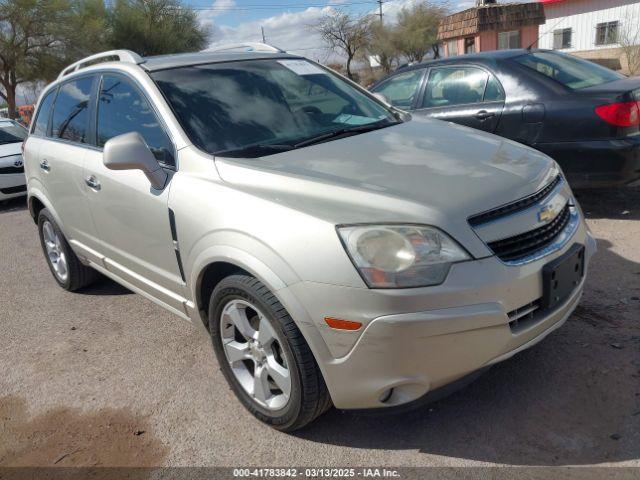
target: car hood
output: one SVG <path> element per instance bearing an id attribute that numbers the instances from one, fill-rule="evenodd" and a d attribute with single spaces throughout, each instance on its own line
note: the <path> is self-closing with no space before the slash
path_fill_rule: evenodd
<path id="1" fill-rule="evenodd" d="M 469 228 L 466 221 L 468 217 L 533 193 L 550 181 L 558 173 L 556 163 L 540 152 L 500 137 L 439 120 L 413 117 L 411 121 L 382 129 L 304 148 L 254 159 L 216 158 L 216 165 L 223 180 L 246 191 L 336 223 L 401 222 L 424 223 L 454 229 Z"/>
<path id="2" fill-rule="evenodd" d="M 8 156 L 17 155 L 21 155 L 21 148 L 22 142 L 12 143 L 0 145 L 0 158 Z"/>

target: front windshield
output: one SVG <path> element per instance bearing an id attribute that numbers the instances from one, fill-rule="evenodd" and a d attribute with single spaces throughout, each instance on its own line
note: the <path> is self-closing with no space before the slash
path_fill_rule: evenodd
<path id="1" fill-rule="evenodd" d="M 267 59 L 183 67 L 160 71 L 151 75 L 171 105 L 178 119 L 194 144 L 208 153 L 231 156 L 238 152 L 245 156 L 264 155 L 313 143 L 313 139 L 320 136 L 330 137 L 347 130 L 362 131 L 370 126 L 378 128 L 398 122 L 391 111 L 335 75 L 310 62 L 300 59 Z"/>
<path id="2" fill-rule="evenodd" d="M 515 58 L 516 62 L 537 72 L 553 79 L 573 90 L 577 90 L 600 85 L 624 78 L 623 75 L 617 73 L 611 70 L 591 62 L 571 56 L 552 52 L 533 52 Z"/>
<path id="3" fill-rule="evenodd" d="M 13 122 L 6 121 L 4 122 L 0 122 L 0 144 L 17 143 L 22 142 L 26 138 L 27 134 L 27 130 L 23 127 L 18 124 Z"/>

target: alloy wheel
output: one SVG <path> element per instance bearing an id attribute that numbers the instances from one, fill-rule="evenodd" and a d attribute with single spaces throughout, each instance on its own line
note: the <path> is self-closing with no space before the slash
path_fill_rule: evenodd
<path id="1" fill-rule="evenodd" d="M 281 344 L 268 318 L 256 307 L 245 300 L 233 299 L 224 306 L 220 319 L 220 330 L 224 352 L 235 378 L 249 396 L 259 405 L 270 410 L 279 410 L 286 406 L 291 394 L 291 373 Z"/>
<path id="2" fill-rule="evenodd" d="M 64 283 L 68 277 L 68 268 L 67 259 L 62 245 L 62 241 L 60 237 L 56 232 L 51 222 L 47 220 L 42 225 L 43 236 L 47 257 L 57 278 Z"/>

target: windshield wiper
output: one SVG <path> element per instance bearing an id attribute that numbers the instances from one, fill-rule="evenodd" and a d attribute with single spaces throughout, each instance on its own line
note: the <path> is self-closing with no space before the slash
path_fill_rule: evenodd
<path id="1" fill-rule="evenodd" d="M 351 127 L 347 127 L 314 136 L 303 140 L 293 144 L 293 148 L 299 148 L 323 142 L 323 141 L 340 136 L 353 133 L 353 134 L 362 133 L 379 129 L 384 128 L 388 126 L 395 125 L 403 122 L 399 121 L 390 121 L 386 120 Z"/>
<path id="2" fill-rule="evenodd" d="M 236 158 L 240 157 L 251 158 L 283 152 L 300 148 L 323 142 L 326 140 L 344 135 L 362 133 L 379 129 L 404 122 L 400 121 L 391 121 L 384 119 L 383 120 L 372 123 L 342 128 L 310 137 L 295 143 L 269 144 L 258 144 L 248 145 L 243 147 L 215 152 L 212 154 L 216 156 Z"/>
<path id="3" fill-rule="evenodd" d="M 272 154 L 294 149 L 295 147 L 289 144 L 255 144 L 239 148 L 220 151 L 214 153 L 215 156 L 228 157 L 245 157 L 252 158 L 264 155 L 265 154 Z"/>

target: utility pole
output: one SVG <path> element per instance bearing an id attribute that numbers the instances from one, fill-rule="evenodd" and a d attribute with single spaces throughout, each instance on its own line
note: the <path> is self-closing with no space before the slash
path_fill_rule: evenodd
<path id="1" fill-rule="evenodd" d="M 377 2 L 379 5 L 379 14 L 380 22 L 382 25 L 383 21 L 383 13 L 382 8 L 383 4 L 383 0 L 377 0 Z"/>
<path id="2" fill-rule="evenodd" d="M 262 43 L 266 43 L 265 32 L 264 34 L 264 29 L 261 25 L 262 42 Z"/>

